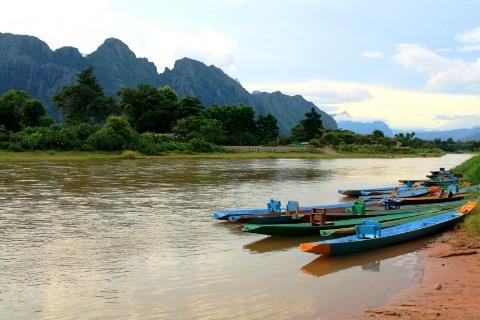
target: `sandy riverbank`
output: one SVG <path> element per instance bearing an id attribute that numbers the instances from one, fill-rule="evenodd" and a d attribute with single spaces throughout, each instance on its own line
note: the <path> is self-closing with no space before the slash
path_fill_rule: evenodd
<path id="1" fill-rule="evenodd" d="M 361 319 L 420 319 L 424 320 L 437 319 L 480 319 L 480 304 L 477 297 L 480 292 L 480 237 L 471 237 L 463 230 L 459 228 L 441 235 L 420 251 L 423 270 L 423 274 L 418 283 L 398 295 L 394 296 L 382 307 L 369 310 Z"/>

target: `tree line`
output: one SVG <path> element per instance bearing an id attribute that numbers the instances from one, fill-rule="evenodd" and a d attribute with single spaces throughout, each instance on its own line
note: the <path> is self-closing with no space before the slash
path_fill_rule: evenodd
<path id="1" fill-rule="evenodd" d="M 286 145 L 306 142 L 316 147 L 329 146 L 341 152 L 408 152 L 437 148 L 447 151 L 478 150 L 480 146 L 478 142 L 457 142 L 450 139 L 445 141 L 440 140 L 426 141 L 414 137 L 414 133 L 400 134 L 391 139 L 378 130 L 369 135 L 362 135 L 344 130 L 328 130 L 324 128 L 320 114 L 313 108 L 305 114 L 305 118 L 292 128 L 290 136 L 280 136 L 276 118 L 271 114 L 256 116 L 253 108 L 246 105 L 213 105 L 207 108 L 195 97 L 179 97 L 169 86 L 157 88 L 144 83 L 136 88 L 123 88 L 118 93 L 118 100 L 106 95 L 94 76 L 92 68 L 86 68 L 79 73 L 75 84 L 63 87 L 52 97 L 52 101 L 63 117 L 63 123 L 56 123 L 47 116 L 43 104 L 22 91 L 12 90 L 0 96 L 0 148 L 14 151 L 35 150 L 88 150 L 112 151 L 129 149 L 152 155 L 168 152 L 205 152 L 222 151 L 221 145 Z"/>

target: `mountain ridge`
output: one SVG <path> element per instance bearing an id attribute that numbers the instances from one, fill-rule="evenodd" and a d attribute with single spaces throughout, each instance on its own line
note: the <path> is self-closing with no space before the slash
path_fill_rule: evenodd
<path id="1" fill-rule="evenodd" d="M 237 81 L 231 78 L 216 66 L 208 66 L 201 62 L 190 58 L 183 58 L 176 61 L 172 69 L 165 68 L 164 73 L 158 73 L 156 65 L 145 58 L 138 58 L 128 45 L 116 38 L 107 38 L 93 53 L 83 56 L 77 48 L 68 46 L 53 50 L 42 40 L 34 36 L 0 33 L 0 95 L 11 89 L 23 90 L 46 104 L 50 115 L 59 120 L 58 112 L 53 108 L 50 99 L 62 86 L 73 84 L 79 71 L 85 67 L 92 66 L 99 83 L 108 95 L 116 96 L 118 90 L 124 87 L 132 88 L 144 83 L 156 86 L 169 85 L 181 96 L 194 95 L 207 107 L 213 104 L 246 104 L 252 106 L 258 116 L 269 112 L 277 118 L 281 132 L 285 134 L 304 117 L 305 113 L 314 106 L 322 116 L 324 126 L 330 129 L 337 129 L 335 120 L 312 103 L 299 96 L 291 96 L 278 92 L 273 93 L 251 94 Z"/>

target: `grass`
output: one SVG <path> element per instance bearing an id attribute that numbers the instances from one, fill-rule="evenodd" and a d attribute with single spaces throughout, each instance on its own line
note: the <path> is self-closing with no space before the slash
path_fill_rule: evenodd
<path id="1" fill-rule="evenodd" d="M 463 227 L 469 234 L 473 236 L 477 236 L 480 235 L 480 205 L 477 205 L 473 211 L 469 214 L 466 217 L 463 223 Z"/>
<path id="2" fill-rule="evenodd" d="M 463 174 L 463 180 L 466 181 L 470 182 L 472 184 L 480 184 L 480 155 L 477 155 L 464 162 L 458 166 L 453 169 L 454 172 Z"/>
<path id="3" fill-rule="evenodd" d="M 259 159 L 282 158 L 322 159 L 357 158 L 404 158 L 441 156 L 438 154 L 381 154 L 359 153 L 277 153 L 259 152 L 231 153 L 227 152 L 211 153 L 168 153 L 164 155 L 156 156 L 148 156 L 135 151 L 127 150 L 122 152 L 108 152 L 86 151 L 32 151 L 24 152 L 0 151 L 0 160 L 87 160 L 110 159 L 124 159 L 128 160 L 135 159 L 195 158 L 212 159 Z"/>
<path id="4" fill-rule="evenodd" d="M 464 162 L 452 170 L 456 173 L 463 173 L 463 180 L 472 184 L 480 184 L 480 156 L 477 155 Z M 463 223 L 463 227 L 470 235 L 475 236 L 480 235 L 480 205 L 477 205 L 475 209 L 469 214 L 468 214 Z M 473 200 L 477 199 L 476 200 L 480 199 L 480 192 L 475 192 L 469 197 Z"/>

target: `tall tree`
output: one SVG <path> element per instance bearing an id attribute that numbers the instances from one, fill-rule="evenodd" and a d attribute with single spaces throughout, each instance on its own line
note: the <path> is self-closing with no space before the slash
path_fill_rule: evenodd
<path id="1" fill-rule="evenodd" d="M 277 120 L 271 113 L 266 115 L 260 115 L 256 122 L 257 126 L 257 132 L 260 143 L 265 144 L 269 144 L 274 142 L 278 139 L 279 135 L 279 129 L 277 124 Z"/>
<path id="2" fill-rule="evenodd" d="M 119 94 L 122 99 L 121 104 L 122 108 L 128 116 L 130 122 L 135 129 L 140 132 L 144 132 L 148 131 L 161 133 L 166 132 L 170 132 L 173 125 L 178 117 L 178 95 L 169 87 L 163 87 L 159 89 L 147 84 L 139 85 L 137 89 L 133 89 L 127 88 L 120 91 Z"/>
<path id="3" fill-rule="evenodd" d="M 45 109 L 43 105 L 39 100 L 35 99 L 27 100 L 23 106 L 22 111 L 23 121 L 22 119 L 23 126 L 28 127 L 33 127 L 37 126 L 41 123 L 41 119 L 45 116 Z"/>
<path id="4" fill-rule="evenodd" d="M 14 90 L 10 90 L 0 97 L 0 125 L 3 125 L 8 131 L 18 131 L 26 127 L 32 127 L 39 126 L 44 119 L 45 109 L 42 103 L 36 99 L 31 99 L 26 92 Z"/>
<path id="5" fill-rule="evenodd" d="M 6 130 L 13 131 L 15 132 L 21 130 L 22 126 L 22 110 L 23 106 L 29 98 L 28 94 L 22 91 L 11 90 L 3 94 L 0 98 L 0 125 L 4 126 Z"/>
<path id="6" fill-rule="evenodd" d="M 69 124 L 92 123 L 97 123 L 102 122 L 110 115 L 119 113 L 118 107 L 113 98 L 105 95 L 93 74 L 93 68 L 89 67 L 82 70 L 77 76 L 77 81 L 75 85 L 62 87 L 52 98 L 53 103 L 58 107 L 65 118 L 65 122 Z"/>
<path id="7" fill-rule="evenodd" d="M 323 130 L 323 125 L 320 114 L 316 112 L 315 108 L 312 107 L 310 111 L 305 114 L 305 119 L 301 120 L 299 124 L 292 129 L 292 135 L 296 141 L 308 141 L 312 139 L 321 135 Z"/>
<path id="8" fill-rule="evenodd" d="M 257 140 L 256 134 L 255 111 L 249 106 L 241 104 L 239 105 L 222 106 L 214 105 L 206 109 L 203 114 L 206 118 L 213 119 L 220 121 L 227 134 L 227 145 L 247 145 L 256 144 Z"/>

